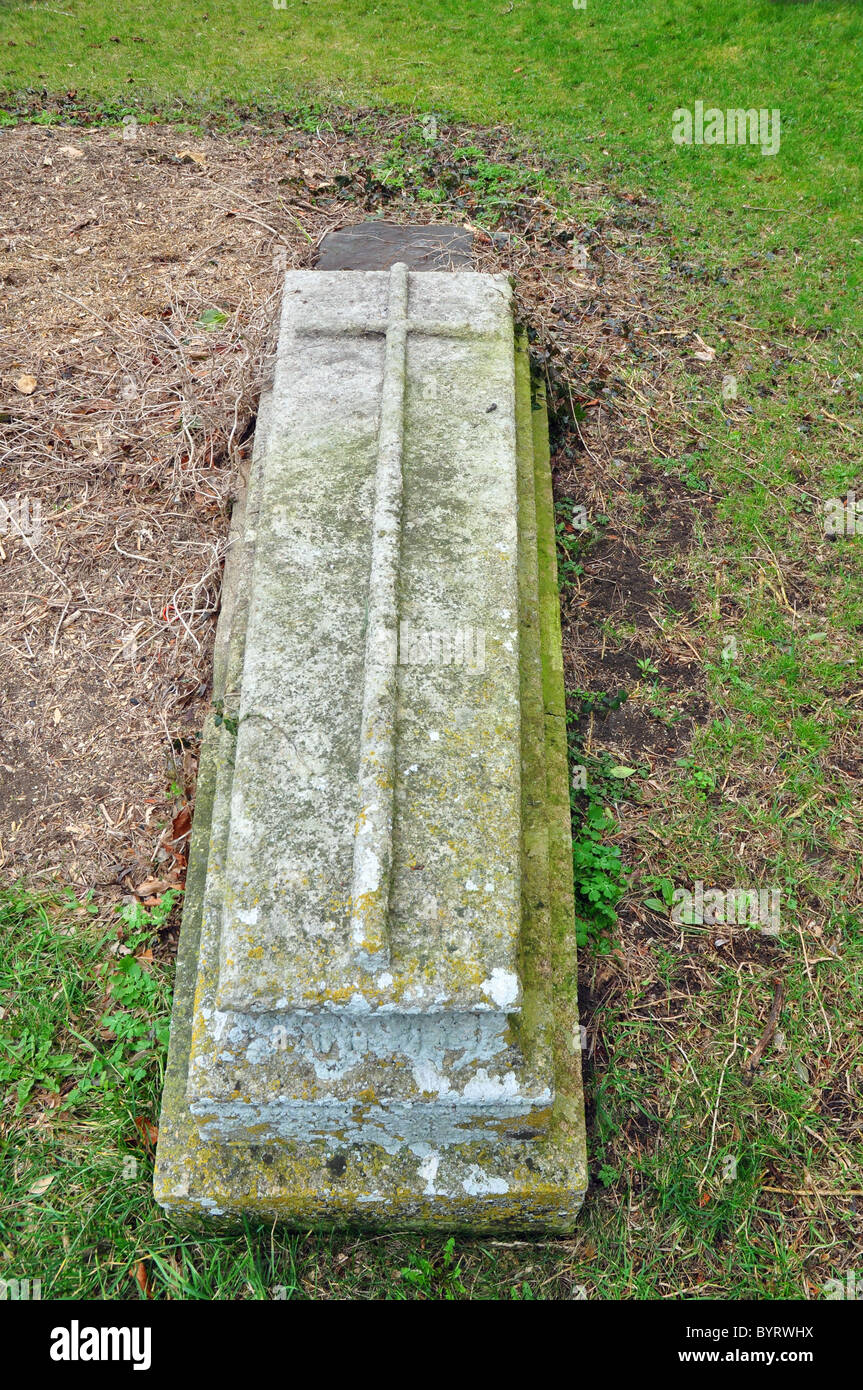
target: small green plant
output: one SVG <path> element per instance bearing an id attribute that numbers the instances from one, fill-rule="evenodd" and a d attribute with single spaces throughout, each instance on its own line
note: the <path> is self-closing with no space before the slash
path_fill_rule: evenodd
<path id="1" fill-rule="evenodd" d="M 645 887 L 652 889 L 654 893 L 660 895 L 648 897 L 644 901 L 646 906 L 658 912 L 664 913 L 672 907 L 674 886 L 672 880 L 665 876 L 651 875 L 644 875 L 641 880 Z"/>
<path id="2" fill-rule="evenodd" d="M 649 765 L 635 767 L 622 764 L 605 752 L 595 755 L 587 755 L 573 743 L 570 749 L 573 763 L 571 785 L 571 809 L 573 814 L 581 812 L 577 797 L 587 794 L 592 801 L 602 804 L 637 799 L 639 794 L 638 775 L 649 775 Z"/>
<path id="3" fill-rule="evenodd" d="M 589 799 L 585 816 L 577 836 L 573 842 L 573 859 L 576 905 L 576 938 L 579 946 L 585 946 L 590 939 L 602 954 L 612 949 L 610 934 L 617 922 L 616 906 L 625 891 L 627 870 L 622 863 L 619 848 L 603 842 L 614 821 L 606 808 Z"/>
<path id="4" fill-rule="evenodd" d="M 239 719 L 236 715 L 225 714 L 223 702 L 219 700 L 214 703 L 214 721 L 217 727 L 224 726 L 228 733 L 235 737 L 238 731 Z"/>
<path id="5" fill-rule="evenodd" d="M 126 925 L 132 932 L 150 935 L 162 928 L 169 917 L 178 899 L 180 890 L 171 889 L 164 893 L 159 902 L 148 908 L 137 902 L 119 905 L 116 911 Z"/>
<path id="6" fill-rule="evenodd" d="M 469 1296 L 461 1277 L 461 1264 L 455 1260 L 455 1238 L 451 1237 L 444 1243 L 440 1268 L 421 1251 L 410 1251 L 410 1263 L 399 1271 L 401 1278 L 423 1295 L 450 1300 Z"/>
<path id="7" fill-rule="evenodd" d="M 612 949 L 611 933 L 617 922 L 616 906 L 625 891 L 627 870 L 622 863 L 619 848 L 603 843 L 615 820 L 605 804 L 638 796 L 637 785 L 630 786 L 630 778 L 635 778 L 638 768 L 620 764 L 606 753 L 598 757 L 586 755 L 582 747 L 583 737 L 580 727 L 585 716 L 603 716 L 621 706 L 628 697 L 624 690 L 613 696 L 603 692 L 576 692 L 571 692 L 567 714 L 568 749 L 571 767 L 580 774 L 578 781 L 573 775 L 570 795 L 573 830 L 573 862 L 576 912 L 575 919 L 577 944 L 582 947 L 591 942 L 603 955 Z"/>
<path id="8" fill-rule="evenodd" d="M 558 571 L 559 583 L 564 587 L 571 584 L 584 573 L 583 565 L 578 562 L 578 537 L 565 534 L 559 522 L 556 527 L 558 547 Z"/>
<path id="9" fill-rule="evenodd" d="M 705 461 L 702 452 L 693 452 L 682 457 L 679 475 L 690 490 L 698 492 L 709 490 L 709 482 L 704 476 Z"/>
<path id="10" fill-rule="evenodd" d="M 688 775 L 682 783 L 685 788 L 692 791 L 698 796 L 704 797 L 716 790 L 716 779 L 713 773 L 704 768 L 698 766 L 691 757 L 685 757 L 676 760 L 677 765 L 688 770 Z"/>
<path id="11" fill-rule="evenodd" d="M 637 666 L 640 673 L 643 677 L 654 675 L 655 676 L 659 674 L 659 669 L 651 658 L 637 658 Z"/>
<path id="12" fill-rule="evenodd" d="M 41 1087 L 52 1093 L 58 1093 L 74 1062 L 72 1054 L 56 1050 L 53 1037 L 27 1029 L 15 1039 L 0 1038 L 0 1084 L 14 1084 L 17 1098 L 16 1115 L 20 1113 L 35 1087 Z"/>
<path id="13" fill-rule="evenodd" d="M 577 513 L 575 504 L 569 498 L 562 498 L 555 505 L 555 534 L 557 547 L 558 579 L 561 587 L 571 584 L 585 572 L 580 560 L 588 534 L 583 525 L 579 524 L 581 513 Z"/>
<path id="14" fill-rule="evenodd" d="M 674 703 L 674 692 L 654 681 L 646 700 L 647 706 L 652 716 L 669 727 L 681 719 L 682 715 L 681 711 Z"/>
<path id="15" fill-rule="evenodd" d="M 603 718 L 609 713 L 617 710 L 628 700 L 628 691 L 622 690 L 613 695 L 606 692 L 572 692 L 573 699 L 577 702 L 576 709 L 568 711 L 567 717 L 568 723 L 577 721 L 586 716 L 593 715 L 599 718 Z"/>

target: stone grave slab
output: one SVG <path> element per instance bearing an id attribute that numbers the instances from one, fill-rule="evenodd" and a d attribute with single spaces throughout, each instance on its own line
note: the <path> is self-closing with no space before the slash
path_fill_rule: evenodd
<path id="1" fill-rule="evenodd" d="M 323 237 L 316 265 L 319 270 L 387 270 L 397 263 L 404 263 L 412 270 L 419 271 L 469 269 L 472 262 L 473 235 L 466 228 L 447 224 L 412 225 L 372 220 L 328 233 Z"/>
<path id="2" fill-rule="evenodd" d="M 510 283 L 504 276 L 416 271 L 401 261 L 384 271 L 295 271 L 286 277 L 274 383 L 262 404 L 248 486 L 234 516 L 215 659 L 213 711 L 203 741 L 155 1182 L 156 1198 L 177 1217 L 230 1223 L 245 1215 L 294 1224 L 564 1231 L 571 1228 L 586 1187 L 563 684 L 547 430 L 541 393 L 532 394 L 526 348 L 514 338 Z"/>

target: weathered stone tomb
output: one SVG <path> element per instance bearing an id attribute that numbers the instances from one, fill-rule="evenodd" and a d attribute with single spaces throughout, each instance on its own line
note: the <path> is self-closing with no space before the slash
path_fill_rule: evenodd
<path id="1" fill-rule="evenodd" d="M 274 383 L 262 402 L 248 486 L 234 517 L 216 654 L 213 712 L 204 734 L 155 1182 L 157 1199 L 174 1214 L 230 1221 L 244 1214 L 301 1226 L 333 1224 L 565 1231 L 571 1227 L 586 1187 L 563 686 L 545 405 L 531 385 L 525 345 L 515 338 L 509 280 L 465 271 L 412 271 L 398 262 L 386 271 L 296 271 L 286 277 Z"/>

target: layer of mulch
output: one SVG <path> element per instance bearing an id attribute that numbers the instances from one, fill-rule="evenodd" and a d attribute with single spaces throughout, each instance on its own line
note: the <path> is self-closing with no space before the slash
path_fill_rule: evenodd
<path id="1" fill-rule="evenodd" d="M 192 138 L 171 127 L 139 126 L 134 141 L 106 128 L 19 128 L 2 132 L 0 256 L 0 497 L 35 499 L 41 506 L 41 538 L 5 533 L 0 558 L 0 869 L 8 879 L 56 880 L 113 894 L 143 885 L 145 895 L 182 881 L 199 734 L 209 694 L 211 650 L 230 511 L 268 364 L 282 271 L 310 265 L 325 232 L 377 214 L 394 220 L 457 221 L 474 229 L 477 267 L 512 271 L 535 357 L 547 376 L 553 413 L 555 489 L 611 521 L 587 548 L 583 574 L 565 599 L 567 686 L 578 691 L 612 690 L 636 680 L 639 655 L 654 652 L 662 680 L 686 702 L 696 684 L 697 652 L 686 636 L 693 596 L 656 578 L 646 557 L 682 551 L 691 543 L 693 498 L 650 463 L 675 448 L 659 422 L 676 367 L 704 347 L 693 331 L 670 316 L 656 265 L 641 245 L 657 232 L 654 208 L 593 184 L 571 189 L 575 214 L 563 219 L 544 193 L 539 162 L 495 132 L 442 128 L 432 154 L 423 151 L 423 186 L 412 187 L 409 163 L 391 182 L 388 162 L 414 121 L 359 116 L 354 134 L 290 129 Z M 697 700 L 669 733 L 668 726 L 630 704 L 606 723 L 601 740 L 613 757 L 669 758 L 703 709 Z M 608 617 L 634 623 L 636 635 L 625 652 L 607 652 L 600 622 Z M 489 222 L 483 179 L 489 161 L 513 172 Z M 623 507 L 624 490 L 634 484 L 645 496 L 637 526 Z M 659 623 L 670 612 L 680 617 L 672 636 Z M 634 364 L 643 379 L 639 390 L 626 384 Z M 580 199 L 592 212 L 584 222 L 576 216 Z M 600 198 L 611 208 L 597 219 L 593 210 Z M 439 200 L 429 208 L 429 179 Z"/>

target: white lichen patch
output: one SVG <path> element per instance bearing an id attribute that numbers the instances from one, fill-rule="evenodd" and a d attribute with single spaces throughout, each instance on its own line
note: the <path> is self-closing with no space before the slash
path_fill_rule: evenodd
<path id="1" fill-rule="evenodd" d="M 441 1161 L 440 1154 L 434 1152 L 424 1157 L 419 1166 L 418 1175 L 424 1186 L 423 1191 L 426 1196 L 436 1196 L 435 1181 Z"/>
<path id="2" fill-rule="evenodd" d="M 475 1196 L 494 1194 L 506 1194 L 509 1190 L 509 1182 L 502 1177 L 487 1173 L 477 1165 L 471 1165 L 467 1176 L 462 1179 L 461 1186 L 468 1195 Z"/>
<path id="3" fill-rule="evenodd" d="M 492 972 L 490 978 L 482 982 L 481 988 L 499 1007 L 504 1008 L 512 1004 L 517 1000 L 519 993 L 519 982 L 516 974 L 496 967 Z"/>

